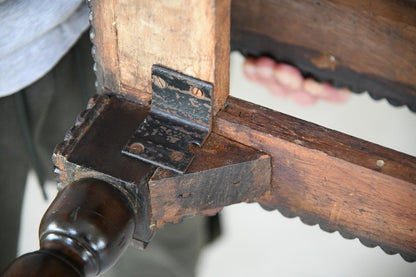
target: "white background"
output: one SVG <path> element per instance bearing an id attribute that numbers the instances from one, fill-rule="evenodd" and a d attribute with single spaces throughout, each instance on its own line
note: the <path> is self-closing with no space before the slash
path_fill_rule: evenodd
<path id="1" fill-rule="evenodd" d="M 198 268 L 198 277 L 227 276 L 254 276 L 258 277 L 285 276 L 353 276 L 358 277 L 387 276 L 416 277 L 416 263 L 411 264 L 404 261 L 397 255 L 391 256 L 386 254 L 379 248 L 367 248 L 356 239 L 347 241 L 336 232 L 331 234 L 321 230 L 318 226 L 309 226 L 302 223 L 298 218 L 290 219 L 283 217 L 278 211 L 270 212 L 265 211 L 256 204 L 239 204 L 224 209 L 222 213 L 223 233 L 222 237 L 204 250 Z M 249 82 L 243 77 L 241 68 L 243 59 L 239 54 L 232 54 L 231 87 L 231 95 L 244 99 L 299 118 L 317 123 L 324 126 L 416 156 L 416 114 L 408 111 L 406 107 L 394 108 L 385 101 L 374 101 L 366 94 L 354 95 L 347 104 L 338 105 L 321 102 L 312 107 L 298 107 L 291 100 L 276 98 L 263 88 Z M 26 191 L 19 246 L 20 253 L 25 253 L 38 248 L 37 231 L 40 220 L 49 203 L 43 203 L 34 175 L 30 174 Z M 49 184 L 47 188 L 51 200 L 56 191 L 53 184 Z"/>

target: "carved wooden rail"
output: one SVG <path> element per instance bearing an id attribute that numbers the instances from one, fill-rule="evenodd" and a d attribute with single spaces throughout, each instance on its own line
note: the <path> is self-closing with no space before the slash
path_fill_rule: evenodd
<path id="1" fill-rule="evenodd" d="M 313 1 L 270 1 L 256 2 L 208 0 L 191 2 L 183 0 L 165 4 L 155 1 L 111 0 L 91 0 L 93 54 L 96 61 L 97 89 L 103 94 L 92 99 L 62 143 L 55 150 L 54 161 L 61 191 L 41 222 L 41 250 L 18 259 L 3 276 L 27 275 L 27 265 L 38 265 L 31 273 L 35 274 L 66 272 L 68 276 L 98 274 L 112 263 L 130 240 L 144 247 L 158 227 L 168 222 L 178 222 L 185 216 L 216 213 L 227 205 L 242 202 L 258 202 L 267 209 L 277 209 L 286 216 L 300 216 L 306 223 L 319 223 L 324 230 L 338 231 L 347 238 L 357 237 L 367 246 L 379 245 L 388 253 L 398 253 L 408 261 L 416 261 L 416 158 L 236 99 L 228 96 L 229 26 L 231 20 L 231 42 L 234 48 L 248 54 L 265 54 L 298 65 L 306 74 L 313 74 L 321 80 L 329 80 L 361 89 L 370 89 L 374 98 L 386 97 L 394 104 L 404 104 L 414 111 L 416 93 L 414 80 L 416 59 L 416 18 L 415 1 Z M 190 146 L 188 150 L 195 157 L 184 174 L 175 173 L 125 155 L 121 152 L 134 131 L 149 115 L 152 87 L 151 68 L 155 63 L 213 84 L 214 88 L 212 100 L 213 115 L 211 132 L 201 147 Z M 53 261 L 57 266 L 45 271 L 42 264 Z M 100 242 L 113 247 L 108 253 L 99 247 Z M 84 226 L 93 226 L 97 232 L 88 233 Z M 270 19 L 273 15 L 281 18 L 271 24 Z M 192 89 L 181 93 L 192 95 Z M 116 233 L 111 226 L 121 229 Z M 357 39 L 356 31 L 363 35 Z"/>

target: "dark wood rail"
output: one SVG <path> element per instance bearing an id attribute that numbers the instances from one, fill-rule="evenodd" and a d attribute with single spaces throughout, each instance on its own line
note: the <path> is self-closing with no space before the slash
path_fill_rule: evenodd
<path id="1" fill-rule="evenodd" d="M 392 105 L 407 105 L 411 110 L 416 111 L 416 49 L 416 2 L 407 0 L 394 1 L 390 0 L 320 0 L 316 1 L 298 0 L 233 0 L 231 4 L 231 41 L 232 49 L 241 51 L 244 55 L 267 55 L 284 62 L 290 63 L 300 68 L 306 76 L 312 75 L 318 80 L 331 82 L 337 86 L 346 86 L 357 92 L 368 91 L 374 99 L 386 98 Z"/>
<path id="2" fill-rule="evenodd" d="M 330 232 L 338 231 L 346 238 L 358 238 L 367 246 L 379 246 L 386 252 L 391 254 L 399 252 L 403 258 L 409 261 L 416 261 L 416 158 L 381 146 L 377 145 L 301 120 L 236 99 L 230 98 L 228 107 L 214 119 L 214 132 L 270 154 L 272 158 L 272 189 L 261 198 L 255 199 L 268 209 L 277 209 L 283 214 L 290 217 L 299 216 L 303 222 L 311 224 L 320 224 L 321 228 Z"/>

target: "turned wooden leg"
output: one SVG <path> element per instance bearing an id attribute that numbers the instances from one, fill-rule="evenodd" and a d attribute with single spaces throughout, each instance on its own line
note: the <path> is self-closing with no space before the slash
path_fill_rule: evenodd
<path id="1" fill-rule="evenodd" d="M 115 262 L 128 246 L 132 238 L 135 226 L 134 213 L 131 203 L 121 190 L 110 184 L 96 179 L 84 179 L 68 185 L 61 191 L 46 212 L 41 222 L 39 232 L 40 246 L 39 250 L 22 256 L 11 263 L 1 276 L 94 276 L 108 269 Z"/>

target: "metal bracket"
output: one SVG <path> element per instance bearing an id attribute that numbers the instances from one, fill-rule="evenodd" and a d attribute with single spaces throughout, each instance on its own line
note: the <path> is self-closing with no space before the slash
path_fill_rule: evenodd
<path id="1" fill-rule="evenodd" d="M 210 132 L 212 108 L 211 99 L 214 85 L 157 65 L 152 65 L 152 102 L 150 112 L 146 118 L 139 126 L 122 151 L 125 154 L 164 168 L 180 173 L 184 173 L 193 158 L 193 154 L 187 150 L 190 144 L 201 145 Z"/>

